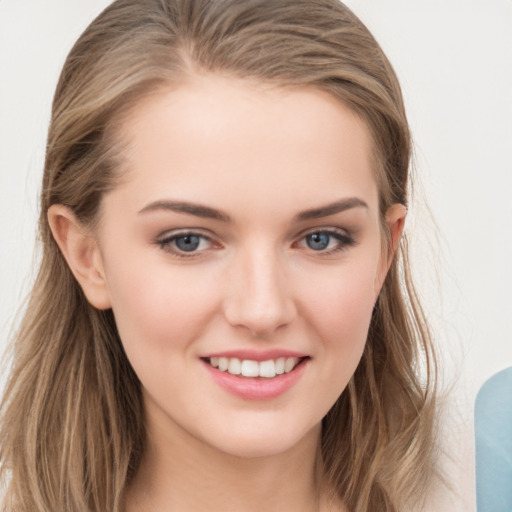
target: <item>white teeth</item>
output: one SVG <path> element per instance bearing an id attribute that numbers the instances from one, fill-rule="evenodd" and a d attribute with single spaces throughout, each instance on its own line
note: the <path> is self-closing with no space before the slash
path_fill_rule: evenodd
<path id="1" fill-rule="evenodd" d="M 259 376 L 264 377 L 270 378 L 275 377 L 276 373 L 275 368 L 275 362 L 272 360 L 266 360 L 268 361 L 264 361 L 260 362 L 259 367 Z"/>
<path id="2" fill-rule="evenodd" d="M 241 374 L 246 377 L 255 377 L 259 376 L 259 365 L 257 361 L 249 360 L 243 360 L 241 364 Z"/>
<path id="3" fill-rule="evenodd" d="M 235 375 L 239 375 L 241 372 L 241 362 L 239 359 L 235 358 L 231 358 L 229 359 L 228 372 L 231 374 Z"/>
<path id="4" fill-rule="evenodd" d="M 287 358 L 283 357 L 273 360 L 268 360 L 259 362 L 252 360 L 241 360 L 237 358 L 215 357 L 209 359 L 210 365 L 222 371 L 226 371 L 233 375 L 241 375 L 245 377 L 259 377 L 272 378 L 278 375 L 292 371 L 299 362 L 300 358 L 292 357 Z"/>
<path id="5" fill-rule="evenodd" d="M 286 374 L 287 373 L 291 371 L 295 366 L 297 363 L 297 358 L 295 358 L 289 357 L 291 358 L 287 358 L 285 362 L 285 366 L 284 370 Z"/>
<path id="6" fill-rule="evenodd" d="M 283 357 L 278 359 L 277 359 L 275 363 L 275 373 L 279 375 L 284 373 L 285 371 L 285 358 Z"/>

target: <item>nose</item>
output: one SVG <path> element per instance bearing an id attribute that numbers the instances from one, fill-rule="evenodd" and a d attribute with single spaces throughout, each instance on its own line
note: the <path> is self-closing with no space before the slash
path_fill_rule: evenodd
<path id="1" fill-rule="evenodd" d="M 291 283 L 286 274 L 286 264 L 277 252 L 260 248 L 246 251 L 238 257 L 236 263 L 230 266 L 227 291 L 224 304 L 224 310 L 227 321 L 233 326 L 246 329 L 254 336 L 263 338 L 271 336 L 276 331 L 290 324 L 293 320 L 297 313 L 295 304 L 291 291 Z"/>

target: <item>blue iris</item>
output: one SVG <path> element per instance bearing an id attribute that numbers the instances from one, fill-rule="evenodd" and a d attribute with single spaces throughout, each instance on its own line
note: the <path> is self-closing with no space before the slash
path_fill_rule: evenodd
<path id="1" fill-rule="evenodd" d="M 313 233 L 306 236 L 306 242 L 309 248 L 318 251 L 326 249 L 329 245 L 330 239 L 330 235 L 325 233 Z"/>
<path id="2" fill-rule="evenodd" d="M 176 247 L 182 251 L 189 252 L 195 251 L 199 247 L 200 241 L 200 237 L 195 235 L 184 235 L 175 238 L 175 243 Z"/>

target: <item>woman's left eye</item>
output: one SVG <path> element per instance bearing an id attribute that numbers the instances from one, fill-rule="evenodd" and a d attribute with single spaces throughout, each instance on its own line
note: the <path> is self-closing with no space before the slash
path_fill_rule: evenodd
<path id="1" fill-rule="evenodd" d="M 208 249 L 213 246 L 213 241 L 208 237 L 199 233 L 187 232 L 185 233 L 179 233 L 169 236 L 157 241 L 157 244 L 164 250 L 182 257 L 191 256 Z"/>
<path id="2" fill-rule="evenodd" d="M 316 252 L 321 252 L 330 254 L 344 249 L 355 244 L 355 240 L 350 236 L 342 232 L 335 230 L 318 230 L 320 231 L 311 232 L 305 235 L 297 244 L 298 247 L 310 249 Z"/>

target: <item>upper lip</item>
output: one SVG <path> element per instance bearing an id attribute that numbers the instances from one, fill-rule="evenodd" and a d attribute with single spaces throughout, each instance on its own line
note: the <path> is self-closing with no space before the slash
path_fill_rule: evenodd
<path id="1" fill-rule="evenodd" d="M 215 357 L 236 358 L 243 360 L 265 361 L 268 360 L 293 357 L 300 358 L 308 357 L 308 354 L 291 350 L 275 349 L 260 351 L 246 349 L 240 350 L 232 350 L 208 353 L 200 357 L 204 359 Z"/>

